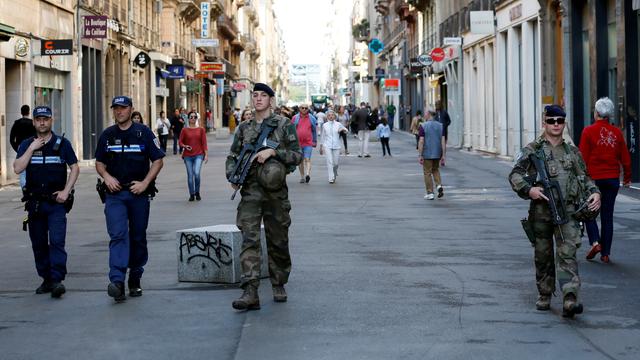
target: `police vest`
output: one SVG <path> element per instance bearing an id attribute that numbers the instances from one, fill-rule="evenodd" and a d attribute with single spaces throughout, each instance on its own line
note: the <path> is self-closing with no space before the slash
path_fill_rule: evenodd
<path id="1" fill-rule="evenodd" d="M 131 128 L 124 132 L 118 132 L 115 126 L 108 128 L 105 135 L 107 142 L 107 160 L 106 164 L 107 172 L 118 180 L 122 184 L 126 184 L 132 181 L 143 181 L 150 169 L 148 152 L 146 148 L 143 131 L 136 128 L 134 123 Z"/>
<path id="2" fill-rule="evenodd" d="M 52 140 L 39 149 L 33 152 L 30 162 L 26 170 L 26 190 L 29 195 L 36 196 L 50 197 L 54 192 L 63 190 L 66 184 L 67 176 L 66 161 L 60 157 L 60 149 L 65 138 L 53 135 Z M 33 137 L 29 139 L 33 141 Z"/>

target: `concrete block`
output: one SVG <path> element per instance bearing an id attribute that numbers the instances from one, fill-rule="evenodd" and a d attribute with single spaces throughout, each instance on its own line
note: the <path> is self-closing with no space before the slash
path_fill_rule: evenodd
<path id="1" fill-rule="evenodd" d="M 223 127 L 224 128 L 220 128 L 216 129 L 216 139 L 225 139 L 229 138 L 230 134 L 229 128 Z"/>
<path id="2" fill-rule="evenodd" d="M 242 234 L 236 225 L 217 225 L 205 227 L 180 230 L 176 231 L 178 266 L 178 281 L 185 282 L 239 283 L 241 279 L 241 270 L 239 258 L 242 247 Z M 268 262 L 266 242 L 264 227 L 262 227 L 260 236 L 261 248 L 261 278 L 268 278 Z"/>

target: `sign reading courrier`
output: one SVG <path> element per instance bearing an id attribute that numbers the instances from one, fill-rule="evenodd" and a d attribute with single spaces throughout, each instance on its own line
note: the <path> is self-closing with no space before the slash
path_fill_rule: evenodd
<path id="1" fill-rule="evenodd" d="M 70 39 L 66 40 L 41 40 L 41 55 L 53 56 L 60 55 L 71 55 L 73 46 L 73 40 Z"/>

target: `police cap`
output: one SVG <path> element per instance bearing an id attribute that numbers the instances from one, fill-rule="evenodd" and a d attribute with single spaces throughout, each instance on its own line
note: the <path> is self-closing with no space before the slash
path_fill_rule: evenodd
<path id="1" fill-rule="evenodd" d="M 124 96 L 115 96 L 112 101 L 111 108 L 112 108 L 116 106 L 128 107 L 132 106 L 132 100 L 130 97 Z"/>
<path id="2" fill-rule="evenodd" d="M 33 113 L 33 117 L 35 118 L 40 117 L 44 117 L 48 118 L 52 117 L 52 113 L 51 109 L 47 106 L 38 106 L 34 108 Z"/>

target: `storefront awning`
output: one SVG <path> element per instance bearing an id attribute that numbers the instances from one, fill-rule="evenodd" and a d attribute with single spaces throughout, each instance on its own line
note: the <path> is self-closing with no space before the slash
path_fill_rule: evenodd
<path id="1" fill-rule="evenodd" d="M 4 24 L 0 23 L 0 41 L 9 41 L 11 37 L 15 35 L 15 28 L 11 26 Z"/>
<path id="2" fill-rule="evenodd" d="M 169 77 L 171 74 L 172 73 L 164 69 L 160 68 L 156 68 L 156 72 L 160 74 L 161 78 L 165 79 Z"/>

